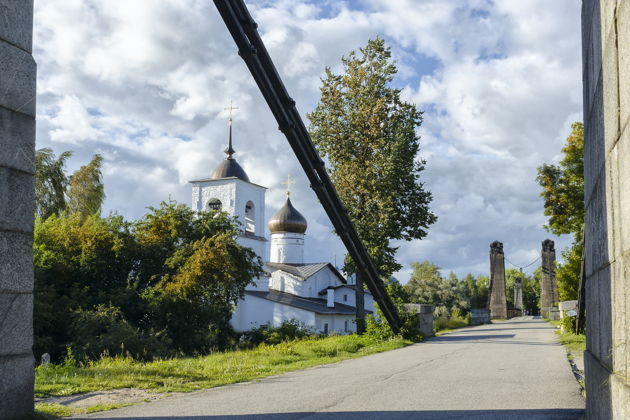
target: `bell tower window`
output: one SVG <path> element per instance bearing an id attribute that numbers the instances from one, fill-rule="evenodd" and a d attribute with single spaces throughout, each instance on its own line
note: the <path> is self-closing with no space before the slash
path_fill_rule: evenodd
<path id="1" fill-rule="evenodd" d="M 222 204 L 220 200 L 215 198 L 208 201 L 207 206 L 207 210 L 210 211 L 221 211 L 222 209 Z"/>
<path id="2" fill-rule="evenodd" d="M 245 228 L 246 232 L 255 233 L 255 207 L 253 202 L 252 201 L 248 201 L 245 206 Z"/>

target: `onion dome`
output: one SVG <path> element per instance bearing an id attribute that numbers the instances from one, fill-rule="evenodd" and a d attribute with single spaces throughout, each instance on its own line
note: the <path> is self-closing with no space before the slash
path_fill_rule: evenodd
<path id="1" fill-rule="evenodd" d="M 228 146 L 224 151 L 228 157 L 216 167 L 211 176 L 211 179 L 218 179 L 235 177 L 244 181 L 251 182 L 244 170 L 233 157 L 235 151 L 232 146 L 232 122 L 230 118 L 229 131 L 229 141 Z"/>
<path id="2" fill-rule="evenodd" d="M 271 217 L 268 223 L 268 226 L 271 233 L 287 232 L 304 234 L 307 228 L 307 222 L 303 215 L 293 207 L 289 197 L 287 197 L 285 204 Z"/>

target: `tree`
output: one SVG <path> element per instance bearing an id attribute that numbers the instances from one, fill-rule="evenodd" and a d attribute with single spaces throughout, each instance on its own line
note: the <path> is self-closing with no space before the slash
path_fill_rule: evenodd
<path id="1" fill-rule="evenodd" d="M 581 264 L 577 262 L 577 258 L 581 258 L 583 244 L 585 212 L 584 205 L 584 162 L 583 158 L 584 142 L 584 131 L 583 124 L 575 121 L 572 125 L 572 131 L 562 149 L 564 156 L 559 165 L 545 164 L 538 168 L 538 174 L 537 179 L 543 190 L 541 194 L 545 202 L 545 215 L 549 217 L 549 221 L 545 228 L 556 235 L 573 234 L 574 239 L 571 248 L 562 252 L 566 262 L 558 266 L 556 273 L 558 277 L 558 292 L 562 299 L 577 299 L 577 294 Z"/>
<path id="2" fill-rule="evenodd" d="M 209 351 L 214 347 L 225 348 L 230 330 L 229 321 L 237 301 L 244 296 L 245 287 L 254 279 L 263 274 L 262 261 L 251 249 L 239 245 L 236 240 L 238 233 L 238 222 L 224 213 L 214 212 L 196 213 L 184 205 L 170 202 L 161 204 L 160 208 L 151 208 L 151 212 L 135 225 L 135 233 L 141 252 L 140 261 L 133 276 L 134 282 L 140 290 L 147 309 L 146 326 L 162 332 L 173 344 L 178 352 L 190 354 Z"/>
<path id="3" fill-rule="evenodd" d="M 344 74 L 334 74 L 330 68 L 326 68 L 320 91 L 322 96 L 314 111 L 308 115 L 310 135 L 320 154 L 328 159 L 330 176 L 341 199 L 382 278 L 389 278 L 392 273 L 402 268 L 395 258 L 397 248 L 390 245 L 392 239 L 420 239 L 426 236 L 428 228 L 437 218 L 428 208 L 432 197 L 419 180 L 420 172 L 424 169 L 425 161 L 417 159 L 419 140 L 416 130 L 422 123 L 422 114 L 414 105 L 400 100 L 400 90 L 389 87 L 397 70 L 391 59 L 391 52 L 382 39 L 369 40 L 359 53 L 351 52 L 347 58 L 342 58 Z M 347 256 L 344 271 L 357 274 L 357 290 L 362 290 L 363 274 Z M 361 331 L 360 313 L 358 330 Z"/>
<path id="4" fill-rule="evenodd" d="M 72 213 L 78 213 L 85 216 L 96 214 L 100 214 L 103 201 L 105 197 L 101 168 L 103 157 L 97 153 L 88 164 L 83 166 L 73 174 L 70 178 L 68 193 L 68 210 Z"/>
<path id="5" fill-rule="evenodd" d="M 66 198 L 65 196 L 68 180 L 64 169 L 66 160 L 72 156 L 72 151 L 66 151 L 62 153 L 56 158 L 51 148 L 43 148 L 36 151 L 35 158 L 35 190 L 36 212 L 42 219 L 46 219 L 54 214 L 58 215 L 66 209 Z"/>
<path id="6" fill-rule="evenodd" d="M 584 163 L 583 159 L 584 139 L 584 131 L 583 124 L 575 121 L 572 125 L 572 132 L 567 139 L 562 151 L 564 158 L 560 161 L 559 165 L 545 164 L 538 168 L 537 180 L 543 189 L 540 195 L 544 198 L 545 215 L 549 217 L 549 223 L 544 228 L 557 235 L 573 234 L 577 242 L 581 241 L 583 232 L 585 210 L 584 209 Z"/>

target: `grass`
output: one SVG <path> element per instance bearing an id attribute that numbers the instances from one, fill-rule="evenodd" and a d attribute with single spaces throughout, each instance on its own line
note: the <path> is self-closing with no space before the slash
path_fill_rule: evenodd
<path id="1" fill-rule="evenodd" d="M 124 357 L 105 358 L 77 367 L 68 364 L 40 366 L 36 368 L 35 395 L 39 397 L 54 396 L 63 396 L 94 391 L 127 388 L 136 388 L 160 392 L 183 392 L 209 388 L 232 383 L 247 381 L 287 372 L 399 348 L 412 343 L 400 338 L 382 341 L 365 336 L 350 335 L 322 338 L 311 338 L 274 345 L 262 345 L 255 349 L 212 354 L 194 358 L 181 358 L 143 363 Z M 53 404 L 39 404 L 38 409 L 50 414 L 67 415 L 63 413 L 55 414 L 53 410 L 62 410 Z"/>
<path id="2" fill-rule="evenodd" d="M 581 334 L 577 334 L 570 332 L 562 332 L 558 329 L 556 333 L 559 337 L 559 342 L 566 347 L 568 351 L 572 352 L 581 352 L 585 351 L 586 347 L 585 339 L 585 335 Z"/>
<path id="3" fill-rule="evenodd" d="M 36 413 L 43 416 L 39 418 L 52 419 L 60 417 L 67 417 L 82 414 L 86 414 L 118 408 L 132 405 L 131 403 L 111 404 L 100 404 L 85 408 L 78 408 L 70 407 L 58 404 L 48 403 L 36 403 L 35 408 Z"/>

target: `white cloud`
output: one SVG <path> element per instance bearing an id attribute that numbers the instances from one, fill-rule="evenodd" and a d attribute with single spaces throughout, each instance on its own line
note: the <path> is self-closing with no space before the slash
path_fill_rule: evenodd
<path id="1" fill-rule="evenodd" d="M 397 276 L 405 282 L 410 262 L 428 259 L 459 274 L 487 272 L 488 244 L 496 239 L 504 241 L 507 257 L 522 265 L 540 250 L 540 241 L 549 236 L 540 227 L 545 221 L 535 179 L 537 165 L 556 160 L 571 123 L 581 117 L 579 6 L 573 0 L 473 1 L 366 0 L 358 3 L 274 0 L 247 2 L 273 59 L 303 115 L 318 102 L 320 78 L 326 65 L 340 72 L 340 57 L 364 45 L 368 37 L 383 36 L 391 46 L 401 70 L 397 85 L 405 87 L 404 96 L 426 111 L 423 127 L 421 155 L 429 161 L 422 179 L 435 196 L 432 207 L 440 219 L 424 240 L 400 243 L 399 258 L 406 269 Z M 266 216 L 270 216 L 283 202 L 282 182 L 289 172 L 298 179 L 293 202 L 309 220 L 308 252 L 314 260 L 342 259 L 343 251 L 288 144 L 281 134 L 213 4 L 203 0 L 69 0 L 61 2 L 36 1 L 34 54 L 38 63 L 38 147 L 50 146 L 58 152 L 75 149 L 70 170 L 86 162 L 95 151 L 105 155 L 106 207 L 133 218 L 143 215 L 145 207 L 171 197 L 188 204 L 190 197 L 189 179 L 209 174 L 220 160 L 227 141 L 226 106 L 232 98 L 238 107 L 234 128 L 236 156 L 253 181 L 268 187 Z"/>

